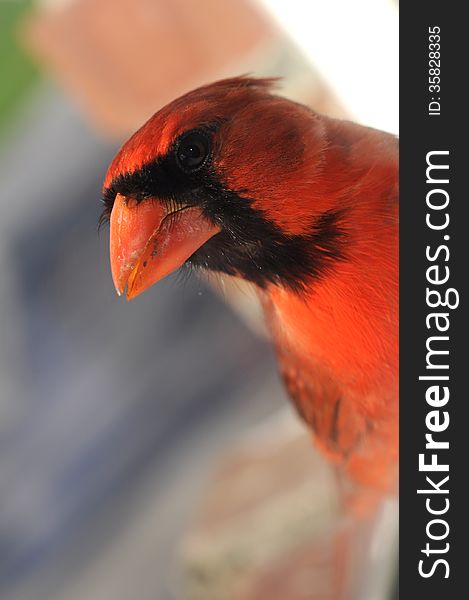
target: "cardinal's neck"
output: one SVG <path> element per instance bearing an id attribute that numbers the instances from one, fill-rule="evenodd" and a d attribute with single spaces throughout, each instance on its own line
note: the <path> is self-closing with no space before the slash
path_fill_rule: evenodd
<path id="1" fill-rule="evenodd" d="M 351 241 L 344 259 L 335 263 L 324 277 L 313 281 L 302 294 L 282 286 L 273 285 L 260 293 L 268 324 L 278 347 L 300 359 L 306 365 L 311 365 L 312 370 L 319 364 L 334 380 L 342 380 L 347 387 L 357 385 L 357 393 L 364 395 L 370 391 L 363 388 L 372 383 L 388 388 L 397 386 L 398 336 L 398 269 L 397 224 L 390 222 L 380 228 L 379 236 L 371 234 L 365 223 L 360 231 L 359 239 Z"/>

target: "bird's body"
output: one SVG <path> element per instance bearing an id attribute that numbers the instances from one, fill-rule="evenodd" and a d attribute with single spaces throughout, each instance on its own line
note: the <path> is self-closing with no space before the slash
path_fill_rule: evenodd
<path id="1" fill-rule="evenodd" d="M 396 139 L 392 136 L 349 123 L 324 119 L 327 144 L 324 154 L 323 176 L 334 183 L 334 172 L 342 171 L 339 185 L 328 193 L 329 203 L 332 193 L 336 195 L 334 205 L 342 212 L 342 259 L 334 261 L 326 276 L 314 281 L 299 295 L 282 286 L 270 285 L 261 295 L 265 312 L 274 340 L 282 375 L 288 391 L 300 413 L 313 430 L 316 441 L 329 458 L 341 465 L 354 482 L 382 491 L 394 491 L 397 478 L 398 420 L 398 164 Z"/>
<path id="2" fill-rule="evenodd" d="M 394 136 L 349 122 L 324 117 L 303 106 L 271 94 L 272 81 L 238 77 L 200 88 L 178 99 L 157 113 L 122 147 L 108 171 L 104 187 L 105 213 L 111 219 L 111 256 L 114 280 L 120 293 L 126 285 L 129 299 L 182 264 L 243 277 L 257 287 L 272 334 L 286 387 L 323 451 L 358 484 L 377 490 L 392 490 L 396 483 L 398 408 L 398 142 Z"/>

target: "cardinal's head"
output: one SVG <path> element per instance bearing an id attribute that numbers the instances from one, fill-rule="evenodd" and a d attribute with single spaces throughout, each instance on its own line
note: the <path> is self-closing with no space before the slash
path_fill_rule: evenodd
<path id="1" fill-rule="evenodd" d="M 109 168 L 104 185 L 104 211 L 102 219 L 110 221 L 110 245 L 112 276 L 119 295 L 127 288 L 127 298 L 132 299 L 157 281 L 183 265 L 236 275 L 265 288 L 271 285 L 282 285 L 299 292 L 315 280 L 324 276 L 335 262 L 342 259 L 347 236 L 344 227 L 344 209 L 337 200 L 340 188 L 340 172 L 332 184 L 327 176 L 324 156 L 328 145 L 323 119 L 305 107 L 272 94 L 273 80 L 242 77 L 221 81 L 195 90 L 169 104 L 158 112 L 122 146 Z"/>

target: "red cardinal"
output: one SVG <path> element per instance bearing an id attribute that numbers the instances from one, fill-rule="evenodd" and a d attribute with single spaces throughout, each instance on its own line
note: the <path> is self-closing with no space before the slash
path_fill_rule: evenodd
<path id="1" fill-rule="evenodd" d="M 110 218 L 110 244 L 112 275 L 119 295 L 126 289 L 130 300 L 166 275 L 183 265 L 234 275 L 252 282 L 257 288 L 274 341 L 284 381 L 301 415 L 312 429 L 318 445 L 362 488 L 381 492 L 394 489 L 396 483 L 398 410 L 398 141 L 390 134 L 320 115 L 306 107 L 272 94 L 273 80 L 242 77 L 222 81 L 194 90 L 161 109 L 123 145 L 109 168 L 104 185 L 105 219 Z"/>

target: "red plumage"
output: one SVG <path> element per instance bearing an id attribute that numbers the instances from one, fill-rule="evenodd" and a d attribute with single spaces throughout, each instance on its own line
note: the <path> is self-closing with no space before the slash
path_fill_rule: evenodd
<path id="1" fill-rule="evenodd" d="M 251 279 L 257 287 L 277 351 L 281 372 L 290 394 L 322 450 L 356 482 L 378 492 L 394 490 L 397 479 L 398 423 L 398 143 L 393 135 L 320 115 L 308 108 L 272 94 L 273 79 L 234 78 L 209 85 L 184 95 L 155 114 L 121 149 L 109 168 L 104 186 L 111 223 L 111 256 L 114 280 L 120 292 L 128 284 L 128 297 L 133 297 L 168 272 L 154 265 L 164 263 L 184 236 L 184 250 L 170 264 L 172 269 L 186 260 L 211 268 L 212 255 L 217 252 L 216 269 Z M 188 173 L 181 161 L 187 152 L 198 154 L 208 152 L 201 167 Z M 299 274 L 295 283 L 282 275 L 281 266 L 289 263 Z M 173 230 L 164 224 L 176 214 L 186 215 Z M 195 132 L 193 146 L 180 150 L 187 132 Z M 259 220 L 259 236 L 251 226 L 254 217 Z M 331 214 L 337 221 L 325 228 Z M 251 257 L 255 269 L 245 267 Z M 200 136 L 208 138 L 209 152 Z M 323 227 L 324 237 L 313 235 Z M 145 237 L 136 243 L 136 233 Z"/>

